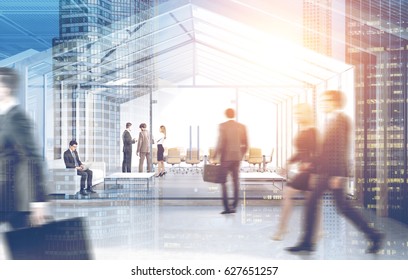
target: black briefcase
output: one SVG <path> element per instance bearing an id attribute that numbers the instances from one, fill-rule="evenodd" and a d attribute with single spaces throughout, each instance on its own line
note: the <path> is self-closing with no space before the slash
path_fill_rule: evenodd
<path id="1" fill-rule="evenodd" d="M 87 260 L 92 259 L 86 228 L 85 220 L 81 217 L 74 218 L 50 222 L 41 226 L 25 228 L 6 232 L 5 237 L 10 259 L 23 260 Z"/>
<path id="2" fill-rule="evenodd" d="M 205 164 L 203 170 L 203 180 L 207 182 L 216 183 L 225 183 L 226 181 L 226 175 L 227 175 L 224 171 L 224 169 L 220 166 L 222 165 Z"/>

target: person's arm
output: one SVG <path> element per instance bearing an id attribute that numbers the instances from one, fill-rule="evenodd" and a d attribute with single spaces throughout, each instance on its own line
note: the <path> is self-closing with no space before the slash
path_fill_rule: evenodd
<path id="1" fill-rule="evenodd" d="M 241 139 L 242 139 L 241 146 L 241 151 L 242 157 L 244 157 L 247 151 L 249 146 L 248 141 L 247 131 L 245 126 L 243 124 L 242 128 L 243 126 L 242 131 L 243 129 Z"/>
<path id="2" fill-rule="evenodd" d="M 30 219 L 32 224 L 35 225 L 43 224 L 45 221 L 46 209 L 48 204 L 47 202 L 47 192 L 45 180 L 45 163 L 36 143 L 34 133 L 34 127 L 30 119 L 28 119 L 25 113 L 19 111 L 13 115 L 14 129 L 11 131 L 15 145 L 24 155 L 28 159 L 29 169 L 29 173 L 25 175 L 32 177 L 28 179 L 29 184 L 25 186 L 26 190 L 30 195 Z M 25 135 L 21 135 L 21 131 L 25 133 Z"/>
<path id="3" fill-rule="evenodd" d="M 72 155 L 68 152 L 70 151 L 66 151 L 65 153 L 64 151 L 64 162 L 66 166 L 66 168 L 75 168 L 75 163 L 73 163 L 71 159 L 72 157 Z"/>
<path id="4" fill-rule="evenodd" d="M 143 143 L 143 135 L 141 131 L 139 134 L 139 138 L 137 142 L 138 142 L 136 155 L 139 156 L 140 151 Z"/>
<path id="5" fill-rule="evenodd" d="M 219 132 L 217 144 L 212 158 L 213 160 L 221 155 L 223 147 L 223 143 L 224 139 L 222 126 L 220 124 L 219 128 Z"/>
<path id="6" fill-rule="evenodd" d="M 74 153 L 78 162 L 79 165 L 82 166 L 83 166 L 83 163 L 81 161 L 78 153 L 76 149 L 74 152 Z"/>
<path id="7" fill-rule="evenodd" d="M 296 148 L 296 150 L 288 160 L 287 158 L 287 163 L 290 164 L 294 164 L 298 162 L 301 162 L 307 158 L 309 153 L 309 144 L 310 140 L 308 135 L 308 131 L 302 130 L 296 135 L 294 140 L 293 142 Z"/>
<path id="8" fill-rule="evenodd" d="M 135 143 L 136 141 L 136 139 L 132 139 L 130 134 L 127 130 L 124 134 L 123 141 L 124 139 L 124 144 L 126 145 L 130 145 Z"/>
<path id="9" fill-rule="evenodd" d="M 348 162 L 350 143 L 351 145 L 350 136 L 350 132 L 351 126 L 349 118 L 345 114 L 340 113 L 336 118 L 334 130 L 336 134 L 332 136 L 331 141 L 333 149 L 332 158 L 334 155 L 336 171 L 336 176 L 331 176 L 329 183 L 330 188 L 335 189 L 343 188 L 347 180 L 348 172 Z"/>

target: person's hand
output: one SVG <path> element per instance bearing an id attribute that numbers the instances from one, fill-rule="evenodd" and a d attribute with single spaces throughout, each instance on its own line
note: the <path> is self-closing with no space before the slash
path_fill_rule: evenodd
<path id="1" fill-rule="evenodd" d="M 35 226 L 39 226 L 40 225 L 45 224 L 48 219 L 49 215 L 47 213 L 48 207 L 48 203 L 44 202 L 39 202 L 35 203 L 30 203 L 30 221 L 31 225 Z"/>
<path id="2" fill-rule="evenodd" d="M 308 162 L 302 162 L 299 166 L 299 171 L 308 171 L 312 169 L 312 163 Z"/>
<path id="3" fill-rule="evenodd" d="M 329 187 L 332 189 L 341 189 L 343 187 L 344 183 L 344 177 L 334 176 L 330 178 L 329 183 Z"/>

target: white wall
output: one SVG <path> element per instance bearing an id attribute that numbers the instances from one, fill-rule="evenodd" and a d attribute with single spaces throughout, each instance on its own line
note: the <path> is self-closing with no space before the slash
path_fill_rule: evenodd
<path id="1" fill-rule="evenodd" d="M 218 125 L 226 120 L 224 113 L 225 109 L 230 107 L 236 109 L 236 90 L 227 88 L 163 88 L 153 94 L 153 100 L 157 101 L 153 106 L 153 137 L 158 135 L 160 125 L 165 125 L 167 129 L 166 147 L 181 147 L 187 149 L 190 145 L 190 125 L 192 129 L 192 148 L 197 147 L 197 126 L 199 126 L 200 139 L 199 144 L 204 153 L 208 153 L 208 148 L 215 146 L 218 136 Z M 244 93 L 238 93 L 238 120 L 247 126 L 250 145 L 263 148 L 265 154 L 269 155 L 271 150 L 276 144 L 276 113 L 274 104 Z M 132 137 L 138 137 L 139 127 L 140 122 L 146 122 L 149 128 L 149 96 L 144 96 L 122 105 L 121 110 L 121 123 L 124 129 L 125 123 L 129 121 L 133 123 Z"/>

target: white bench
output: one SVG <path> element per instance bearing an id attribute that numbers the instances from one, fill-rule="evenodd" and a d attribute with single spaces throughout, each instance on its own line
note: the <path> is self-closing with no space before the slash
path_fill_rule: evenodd
<path id="1" fill-rule="evenodd" d="M 63 159 L 59 159 L 48 162 L 48 173 L 49 189 L 51 194 L 75 194 L 79 191 L 80 187 L 80 182 L 81 176 L 77 175 L 76 169 L 70 168 L 66 168 L 65 164 Z M 104 178 L 106 173 L 106 166 L 105 162 L 94 162 L 90 163 L 83 163 L 88 166 L 93 173 L 93 178 L 92 182 L 94 186 L 100 183 L 104 182 Z"/>

